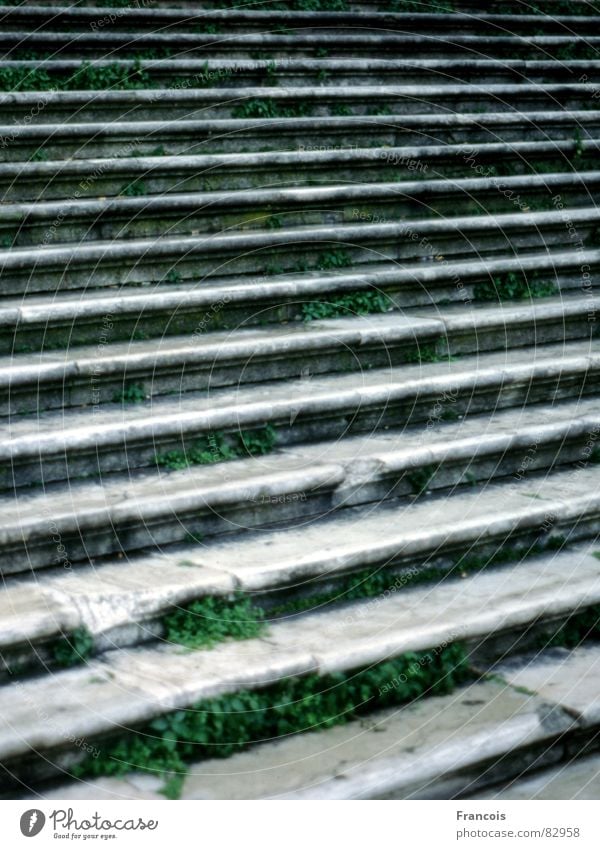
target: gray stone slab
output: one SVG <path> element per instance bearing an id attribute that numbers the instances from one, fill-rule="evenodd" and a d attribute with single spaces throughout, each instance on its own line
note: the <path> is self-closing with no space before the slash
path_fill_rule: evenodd
<path id="1" fill-rule="evenodd" d="M 523 687 L 558 705 L 576 717 L 583 727 L 595 726 L 600 720 L 600 647 L 592 644 L 579 647 L 573 651 L 562 649 L 547 649 L 537 655 L 532 655 L 525 658 L 512 660 L 495 668 L 495 672 L 513 686 Z"/>
<path id="2" fill-rule="evenodd" d="M 556 767 L 538 772 L 530 777 L 526 777 L 507 785 L 489 789 L 475 794 L 469 798 L 504 801 L 509 800 L 589 800 L 597 802 L 600 798 L 600 755 L 567 761 Z M 135 788 L 132 784 L 131 790 L 135 793 Z"/>
<path id="3" fill-rule="evenodd" d="M 491 759 L 500 760 L 510 753 L 516 763 L 521 748 L 544 742 L 572 726 L 571 718 L 556 712 L 550 717 L 544 701 L 525 696 L 494 682 L 481 682 L 460 690 L 449 696 L 429 698 L 406 707 L 374 713 L 361 720 L 320 732 L 308 732 L 257 746 L 224 760 L 208 760 L 192 764 L 183 784 L 181 799 L 357 799 L 386 797 L 403 798 L 435 798 L 440 781 L 454 780 L 457 788 L 471 783 L 471 779 L 460 775 Z M 121 780 L 108 778 L 64 784 L 43 796 L 47 798 L 77 799 L 162 798 L 159 791 L 164 779 L 132 772 Z"/>
<path id="4" fill-rule="evenodd" d="M 5 686 L 0 692 L 0 752 L 5 759 L 35 749 L 63 747 L 79 736 L 90 737 L 141 722 L 168 710 L 191 705 L 199 699 L 238 690 L 259 687 L 288 676 L 316 672 L 320 674 L 387 659 L 397 654 L 434 648 L 456 640 L 474 640 L 508 628 L 520 628 L 542 617 L 560 616 L 584 604 L 588 605 L 600 602 L 600 578 L 595 557 L 583 553 L 571 555 L 567 566 L 564 555 L 549 556 L 522 568 L 518 566 L 430 586 L 418 587 L 387 597 L 273 624 L 265 638 L 223 643 L 210 650 L 189 652 L 171 644 L 111 651 L 79 668 Z"/>

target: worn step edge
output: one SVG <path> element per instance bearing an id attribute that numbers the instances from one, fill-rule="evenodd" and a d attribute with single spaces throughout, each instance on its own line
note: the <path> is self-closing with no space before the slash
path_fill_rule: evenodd
<path id="1" fill-rule="evenodd" d="M 431 799 L 468 798 L 496 782 L 508 780 L 560 760 L 566 741 L 581 731 L 578 722 L 560 707 L 537 695 L 521 693 L 497 679 L 483 679 L 445 696 L 430 697 L 406 707 L 378 711 L 340 727 L 306 732 L 283 739 L 256 744 L 247 751 L 231 755 L 227 760 L 208 760 L 192 763 L 182 781 L 179 799 L 304 799 Z M 36 798 L 82 800 L 163 799 L 164 777 L 133 771 L 120 778 L 81 779 L 71 782 L 37 788 Z M 498 798 L 490 789 L 480 798 Z"/>
<path id="2" fill-rule="evenodd" d="M 457 641 L 476 640 L 504 631 L 523 628 L 540 619 L 559 617 L 600 601 L 600 578 L 595 557 L 573 558 L 570 553 L 521 566 L 432 587 L 418 587 L 379 601 L 366 622 L 361 617 L 362 604 L 348 605 L 329 612 L 306 614 L 291 621 L 272 624 L 268 638 L 221 644 L 210 650 L 185 652 L 171 645 L 109 652 L 79 668 L 3 687 L 0 693 L 0 753 L 8 769 L 11 760 L 30 753 L 52 752 L 79 738 L 90 739 L 149 719 L 166 711 L 190 706 L 198 700 L 250 688 L 260 688 L 286 677 L 314 673 L 322 675 L 376 663 L 405 652 L 423 650 Z M 40 709 L 44 711 L 45 723 L 39 723 Z M 486 600 L 495 598 L 493 610 Z"/>
<path id="3" fill-rule="evenodd" d="M 367 449 L 355 448 L 361 461 L 332 452 L 328 462 L 314 459 L 319 445 L 305 455 L 301 450 L 275 458 L 271 468 L 247 462 L 235 464 L 228 474 L 211 481 L 207 472 L 173 476 L 153 495 L 147 495 L 144 481 L 126 483 L 119 499 L 118 482 L 98 493 L 89 487 L 74 487 L 66 501 L 63 493 L 47 493 L 6 510 L 0 532 L 4 552 L 22 535 L 32 555 L 38 542 L 60 537 L 69 558 L 75 558 L 72 534 L 81 534 L 86 541 L 86 558 L 94 556 L 94 534 L 106 527 L 118 534 L 118 529 L 139 526 L 153 528 L 161 520 L 184 523 L 186 514 L 196 516 L 209 509 L 222 517 L 230 504 L 265 501 L 276 509 L 295 493 L 323 489 L 332 492 L 332 508 L 369 502 L 371 497 L 361 497 L 361 490 L 409 474 L 425 466 L 434 466 L 443 479 L 447 465 L 495 461 L 496 466 L 485 480 L 509 474 L 503 462 L 510 463 L 510 478 L 493 484 L 492 491 L 454 491 L 449 504 L 447 496 L 386 509 L 386 520 L 392 519 L 393 533 L 377 524 L 373 532 L 367 528 L 354 546 L 347 546 L 347 518 L 332 515 L 313 529 L 294 530 L 294 518 L 287 531 L 266 531 L 206 545 L 176 546 L 155 555 L 139 555 L 126 562 L 109 558 L 89 568 L 83 564 L 62 574 L 51 571 L 42 581 L 18 579 L 0 592 L 0 645 L 3 649 L 37 643 L 84 626 L 95 637 L 160 615 L 172 605 L 180 605 L 204 595 L 225 595 L 237 589 L 261 593 L 321 579 L 330 580 L 367 562 L 374 569 L 410 561 L 413 566 L 461 547 L 472 551 L 495 542 L 505 544 L 511 536 L 547 531 L 550 516 L 554 533 L 575 538 L 586 535 L 586 524 L 598 517 L 599 496 L 553 492 L 563 481 L 582 480 L 575 472 L 585 466 L 600 429 L 598 413 L 541 426 L 531 423 L 487 436 L 457 438 L 444 429 L 420 450 Z M 531 490 L 545 485 L 534 473 L 553 461 L 530 462 L 542 444 L 569 450 L 574 442 L 573 469 L 548 477 L 544 503 L 530 500 Z M 320 530 L 330 543 L 320 552 L 315 536 Z M 364 511 L 352 511 L 352 521 L 359 526 Z M 261 566 L 258 548 L 273 563 Z M 440 511 L 451 509 L 451 518 L 439 518 Z M 56 563 L 56 550 L 51 549 L 51 561 Z M 584 480 L 593 485 L 592 474 Z"/>

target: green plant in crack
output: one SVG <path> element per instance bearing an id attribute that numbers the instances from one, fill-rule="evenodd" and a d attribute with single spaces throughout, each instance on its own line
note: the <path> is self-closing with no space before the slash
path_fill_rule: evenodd
<path id="1" fill-rule="evenodd" d="M 283 118 L 304 117 L 312 114 L 313 108 L 308 104 L 293 104 L 284 107 L 279 105 L 276 101 L 271 98 L 259 99 L 261 98 L 247 99 L 245 102 L 234 109 L 232 114 L 234 118 Z"/>
<path id="2" fill-rule="evenodd" d="M 127 184 L 121 188 L 118 194 L 125 197 L 139 197 L 145 195 L 147 191 L 146 186 L 141 180 L 137 179 Z"/>
<path id="3" fill-rule="evenodd" d="M 77 778 L 105 775 L 120 775 L 134 768 L 173 775 L 184 774 L 189 763 L 201 758 L 226 757 L 256 742 L 308 731 L 315 731 L 346 723 L 372 710 L 406 703 L 425 695 L 438 695 L 450 692 L 470 677 L 466 651 L 462 644 L 456 643 L 420 652 L 411 652 L 368 668 L 319 676 L 315 674 L 283 680 L 263 689 L 239 692 L 200 701 L 187 710 L 181 709 L 156 718 L 136 731 L 124 732 L 100 746 L 100 756 L 87 758 L 71 770 Z"/>
<path id="4" fill-rule="evenodd" d="M 165 615 L 162 620 L 165 640 L 191 648 L 207 648 L 228 639 L 242 640 L 260 636 L 266 631 L 263 611 L 252 603 L 250 599 L 239 593 L 229 597 L 220 597 L 208 596 L 194 601 Z"/>
<path id="5" fill-rule="evenodd" d="M 573 649 L 589 639 L 598 639 L 600 635 L 600 605 L 596 604 L 574 613 L 558 625 L 545 628 L 537 639 L 538 648 L 558 647 Z"/>
<path id="6" fill-rule="evenodd" d="M 418 468 L 408 473 L 407 477 L 414 495 L 418 497 L 424 494 L 427 490 L 431 481 L 435 475 L 437 467 L 431 465 Z"/>
<path id="7" fill-rule="evenodd" d="M 319 270 L 334 270 L 338 268 L 346 267 L 351 265 L 352 261 L 349 255 L 344 250 L 332 250 L 320 254 L 316 260 L 315 267 Z"/>
<path id="8" fill-rule="evenodd" d="M 128 384 L 122 388 L 122 390 L 113 396 L 113 401 L 118 403 L 131 404 L 136 404 L 141 403 L 147 399 L 147 394 L 143 386 L 138 384 Z"/>
<path id="9" fill-rule="evenodd" d="M 334 296 L 318 301 L 312 301 L 303 304 L 301 310 L 302 318 L 306 321 L 340 317 L 346 317 L 352 315 L 363 315 L 386 312 L 391 309 L 391 302 L 388 296 L 376 290 L 354 292 L 342 295 Z"/>
<path id="10" fill-rule="evenodd" d="M 62 667 L 70 667 L 83 662 L 92 655 L 94 643 L 93 637 L 85 627 L 81 627 L 76 629 L 70 634 L 58 638 L 49 646 L 50 656 L 55 664 Z"/>
<path id="11" fill-rule="evenodd" d="M 210 433 L 197 440 L 191 447 L 184 451 L 176 449 L 156 456 L 156 464 L 171 470 L 180 470 L 193 465 L 208 465 L 245 457 L 259 456 L 268 453 L 274 448 L 277 436 L 276 431 L 270 424 L 263 427 L 226 435 L 221 432 Z"/>
<path id="12" fill-rule="evenodd" d="M 510 272 L 504 275 L 497 277 L 491 282 L 484 282 L 474 285 L 474 299 L 482 301 L 502 301 L 528 299 L 533 299 L 551 296 L 557 293 L 557 288 L 554 282 L 533 277 L 529 279 L 524 273 Z"/>

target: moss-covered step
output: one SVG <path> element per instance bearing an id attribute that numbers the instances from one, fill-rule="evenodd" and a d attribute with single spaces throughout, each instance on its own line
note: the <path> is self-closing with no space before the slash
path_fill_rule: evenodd
<path id="1" fill-rule="evenodd" d="M 565 399 L 596 392 L 600 373 L 600 356 L 588 340 L 492 353 L 416 365 L 403 365 L 362 372 L 359 382 L 355 373 L 290 380 L 209 392 L 191 392 L 178 397 L 167 396 L 124 409 L 121 404 L 95 410 L 75 409 L 65 415 L 61 412 L 40 412 L 39 417 L 15 417 L 0 427 L 0 483 L 3 489 L 156 465 L 156 455 L 163 456 L 172 451 L 190 450 L 195 441 L 216 431 L 235 433 L 268 425 L 277 429 L 276 445 L 284 445 L 312 439 L 338 438 L 353 432 L 371 432 L 375 429 L 427 421 L 440 397 L 451 391 L 456 397 L 455 411 L 459 414 L 540 401 Z"/>
<path id="2" fill-rule="evenodd" d="M 376 77 L 384 85 L 436 84 L 442 82 L 492 84 L 529 83 L 548 84 L 555 83 L 598 82 L 600 75 L 600 63 L 591 58 L 559 62 L 548 58 L 524 59 L 502 58 L 490 59 L 470 57 L 437 59 L 425 58 L 399 59 L 392 56 L 385 58 L 297 58 L 292 55 L 283 59 L 176 58 L 179 54 L 174 50 L 174 58 L 136 59 L 111 58 L 82 63 L 80 59 L 48 58 L 41 60 L 0 59 L 0 91 L 38 90 L 53 87 L 65 90 L 90 89 L 121 89 L 145 87 L 209 88 L 230 88 L 233 82 L 240 87 L 271 86 L 275 84 L 292 87 L 323 85 L 367 85 Z"/>
<path id="3" fill-rule="evenodd" d="M 593 741 L 593 731 L 584 728 L 561 704 L 507 684 L 499 677 L 472 682 L 448 695 L 427 697 L 408 706 L 376 711 L 344 725 L 258 744 L 223 761 L 217 758 L 191 763 L 187 771 L 166 778 L 141 770 L 118 776 L 64 782 L 44 787 L 41 795 L 43 799 L 96 800 L 149 799 L 295 799 L 484 799 L 500 801 L 507 799 L 597 799 L 599 783 L 600 756 L 575 759 L 580 750 Z M 583 648 L 565 654 L 563 673 L 566 679 L 576 684 L 576 670 Z"/>
<path id="4" fill-rule="evenodd" d="M 217 742 L 223 755 L 252 740 L 268 737 L 270 710 L 286 695 L 286 682 L 301 701 L 291 731 L 306 729 L 311 717 L 303 715 L 302 685 L 314 692 L 330 686 L 333 698 L 353 681 L 346 673 L 368 667 L 380 673 L 379 698 L 372 689 L 368 707 L 414 698 L 430 688 L 446 691 L 464 677 L 465 649 L 475 653 L 480 642 L 512 633 L 521 634 L 540 622 L 564 619 L 575 610 L 592 607 L 600 601 L 600 583 L 596 558 L 583 554 L 570 560 L 568 569 L 560 558 L 546 557 L 537 563 L 488 572 L 430 587 L 416 587 L 372 603 L 365 617 L 365 602 L 339 606 L 329 611 L 305 614 L 270 625 L 268 637 L 223 643 L 206 650 L 182 651 L 179 646 L 166 644 L 106 652 L 101 660 L 91 660 L 81 667 L 4 686 L 0 691 L 0 751 L 9 776 L 32 781 L 65 769 L 76 769 L 79 775 L 126 772 L 134 766 L 166 770 L 214 752 Z M 244 732 L 237 717 L 234 742 L 221 727 L 218 737 L 197 727 L 193 716 L 237 709 L 224 697 L 254 690 L 262 711 Z M 158 736 L 153 744 L 153 731 L 169 731 L 175 710 L 181 727 L 177 745 L 169 747 Z M 409 685 L 394 692 L 394 671 L 406 678 Z M 412 662 L 420 674 L 407 677 Z M 481 601 L 494 596 L 494 607 Z M 48 719 L 39 723 L 40 710 Z M 145 737 L 130 733 L 138 728 Z"/>

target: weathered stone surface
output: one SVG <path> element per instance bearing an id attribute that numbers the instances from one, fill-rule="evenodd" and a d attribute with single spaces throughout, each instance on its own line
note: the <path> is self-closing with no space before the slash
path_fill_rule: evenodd
<path id="1" fill-rule="evenodd" d="M 556 767 L 538 772 L 531 776 L 507 785 L 489 789 L 476 794 L 473 798 L 495 800 L 588 800 L 597 801 L 600 795 L 600 756 L 596 755 L 589 757 L 567 761 Z M 135 792 L 135 784 L 131 783 L 131 792 Z M 124 789 L 122 784 L 119 789 Z"/>
<path id="2" fill-rule="evenodd" d="M 581 647 L 572 652 L 562 649 L 547 649 L 543 653 L 509 661 L 498 666 L 494 671 L 513 686 L 526 688 L 555 703 L 575 717 L 584 726 L 594 726 L 600 722 L 600 681 L 598 673 L 600 666 L 600 648 L 593 645 Z"/>
<path id="3" fill-rule="evenodd" d="M 192 764 L 182 787 L 181 799 L 204 799 L 291 798 L 296 799 L 435 798 L 440 780 L 453 780 L 457 789 L 472 780 L 461 777 L 461 772 L 475 769 L 489 759 L 502 759 L 509 753 L 545 741 L 572 727 L 572 719 L 565 714 L 554 713 L 551 723 L 547 721 L 549 707 L 542 700 L 529 697 L 494 682 L 481 682 L 460 690 L 449 696 L 428 699 L 410 706 L 373 714 L 362 720 L 324 731 L 303 734 L 257 746 L 224 760 L 210 760 Z M 106 779 L 60 785 L 57 789 L 44 794 L 45 798 L 77 799 L 160 798 L 161 778 L 132 773 L 122 780 Z"/>

